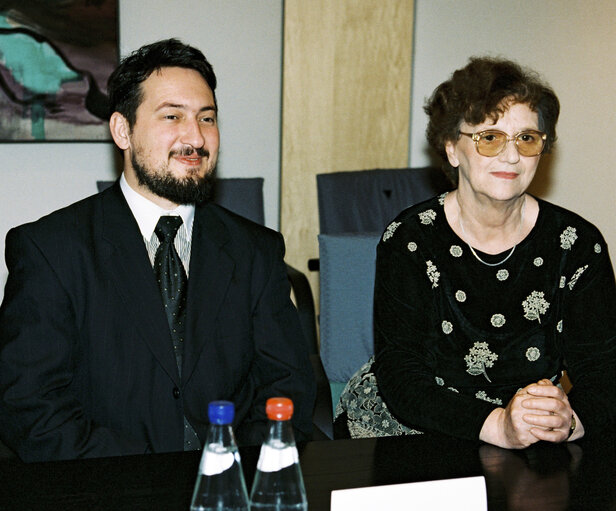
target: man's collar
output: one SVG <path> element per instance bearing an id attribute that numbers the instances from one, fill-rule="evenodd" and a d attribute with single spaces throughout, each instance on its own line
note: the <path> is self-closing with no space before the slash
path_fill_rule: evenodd
<path id="1" fill-rule="evenodd" d="M 130 187 L 123 173 L 120 178 L 120 186 L 123 194 L 138 224 L 143 237 L 148 240 L 150 240 L 160 216 L 169 215 L 178 215 L 182 217 L 183 222 L 183 226 L 186 230 L 186 239 L 190 242 L 192 235 L 192 231 L 195 209 L 195 205 L 181 205 L 172 210 L 167 210 L 159 206 L 143 196 Z"/>

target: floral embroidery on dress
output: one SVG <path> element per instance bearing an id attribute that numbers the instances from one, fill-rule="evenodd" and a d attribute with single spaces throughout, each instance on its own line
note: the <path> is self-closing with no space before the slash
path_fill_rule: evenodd
<path id="1" fill-rule="evenodd" d="M 442 386 L 444 386 L 444 381 L 443 379 L 439 377 L 435 377 L 435 382 L 436 380 L 437 385 Z"/>
<path id="2" fill-rule="evenodd" d="M 588 267 L 588 265 L 586 265 L 583 267 L 578 268 L 572 277 L 568 285 L 569 287 L 571 291 L 582 274 Z"/>
<path id="3" fill-rule="evenodd" d="M 458 302 L 462 303 L 466 301 L 466 294 L 464 291 L 460 290 L 459 290 L 455 292 L 455 297 Z"/>
<path id="4" fill-rule="evenodd" d="M 560 333 L 562 333 L 563 329 L 563 320 L 560 320 L 557 324 L 557 331 Z"/>
<path id="5" fill-rule="evenodd" d="M 534 291 L 522 302 L 525 318 L 532 321 L 537 320 L 541 324 L 540 315 L 545 314 L 550 305 L 544 298 L 544 292 Z"/>
<path id="6" fill-rule="evenodd" d="M 544 261 L 543 260 L 541 257 L 538 257 L 534 259 L 533 264 L 537 267 L 538 267 L 542 266 Z"/>
<path id="7" fill-rule="evenodd" d="M 494 314 L 491 319 L 491 324 L 495 327 L 499 328 L 501 327 L 505 324 L 506 320 L 503 314 Z"/>
<path id="8" fill-rule="evenodd" d="M 508 270 L 504 269 L 499 269 L 496 275 L 496 276 L 499 281 L 503 281 L 507 279 L 509 277 L 509 273 Z"/>
<path id="9" fill-rule="evenodd" d="M 451 322 L 447 321 L 443 321 L 442 324 L 442 329 L 445 334 L 450 334 L 453 330 L 453 326 Z"/>
<path id="10" fill-rule="evenodd" d="M 526 357 L 529 361 L 533 362 L 539 359 L 540 357 L 540 350 L 536 347 L 529 347 L 526 352 Z"/>
<path id="11" fill-rule="evenodd" d="M 571 248 L 577 239 L 576 228 L 568 226 L 563 232 L 560 236 L 561 248 L 566 249 L 571 249 Z"/>
<path id="12" fill-rule="evenodd" d="M 460 392 L 455 388 L 453 387 L 447 387 L 447 389 L 453 392 L 458 393 Z"/>
<path id="13" fill-rule="evenodd" d="M 427 225 L 431 225 L 437 216 L 435 211 L 431 209 L 425 211 L 418 214 L 420 220 L 422 224 Z"/>
<path id="14" fill-rule="evenodd" d="M 426 261 L 427 267 L 427 274 L 429 278 L 429 279 L 432 283 L 432 288 L 434 288 L 438 287 L 438 283 L 440 275 L 440 272 L 438 272 L 437 267 L 433 264 L 431 260 L 427 260 L 429 261 Z"/>
<path id="15" fill-rule="evenodd" d="M 476 398 L 485 401 L 495 404 L 500 405 L 502 405 L 502 400 L 499 398 L 489 398 L 486 393 L 485 391 L 477 391 L 475 395 Z"/>
<path id="16" fill-rule="evenodd" d="M 347 384 L 341 395 L 335 411 L 335 418 L 344 412 L 347 412 L 347 424 L 352 438 L 387 436 L 410 434 L 422 434 L 422 432 L 403 425 L 397 421 L 389 411 L 385 403 L 379 395 L 376 377 L 371 370 L 375 357 L 371 357 L 369 361 L 356 372 Z"/>
<path id="17" fill-rule="evenodd" d="M 565 287 L 566 283 L 566 277 L 564 276 L 562 276 L 560 277 L 559 288 L 561 288 L 561 289 Z"/>
<path id="18" fill-rule="evenodd" d="M 475 342 L 473 346 L 469 351 L 469 354 L 464 357 L 464 359 L 468 367 L 466 372 L 474 376 L 483 374 L 490 383 L 491 381 L 486 372 L 486 368 L 493 368 L 494 362 L 498 359 L 498 355 L 490 351 L 489 346 L 487 342 Z"/>
<path id="19" fill-rule="evenodd" d="M 407 249 L 411 252 L 415 252 L 417 249 L 417 244 L 414 242 L 409 242 L 407 245 Z"/>
<path id="20" fill-rule="evenodd" d="M 461 256 L 463 252 L 461 247 L 457 245 L 452 245 L 450 248 L 450 253 L 452 256 L 457 258 Z"/>
<path id="21" fill-rule="evenodd" d="M 598 243 L 597 242 L 594 246 L 594 250 L 597 254 L 601 253 L 602 249 L 600 244 Z"/>
<path id="22" fill-rule="evenodd" d="M 401 222 L 396 222 L 394 221 L 389 224 L 384 233 L 382 237 L 383 242 L 384 242 L 391 238 L 393 235 L 395 231 L 401 224 Z"/>
<path id="23" fill-rule="evenodd" d="M 445 192 L 440 195 L 439 194 L 438 201 L 441 206 L 445 205 L 444 204 L 445 198 L 448 194 L 450 192 Z"/>

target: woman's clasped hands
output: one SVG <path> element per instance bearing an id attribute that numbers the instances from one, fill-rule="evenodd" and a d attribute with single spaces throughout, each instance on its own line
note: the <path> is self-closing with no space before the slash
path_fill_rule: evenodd
<path id="1" fill-rule="evenodd" d="M 505 448 L 525 448 L 541 440 L 556 443 L 572 440 L 583 436 L 583 427 L 571 407 L 566 394 L 561 388 L 555 385 L 549 379 L 543 379 L 521 389 L 514 395 L 505 408 L 496 408 L 487 418 L 480 433 L 480 440 Z M 571 430 L 575 420 L 575 430 Z"/>

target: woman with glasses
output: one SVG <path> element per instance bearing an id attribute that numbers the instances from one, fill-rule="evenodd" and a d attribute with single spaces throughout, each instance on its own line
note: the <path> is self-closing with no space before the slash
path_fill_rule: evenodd
<path id="1" fill-rule="evenodd" d="M 336 430 L 355 437 L 436 432 L 467 439 L 477 439 L 506 448 L 523 448 L 541 440 L 556 443 L 613 432 L 616 425 L 616 285 L 606 243 L 598 229 L 578 215 L 526 193 L 543 153 L 549 151 L 554 143 L 560 103 L 553 91 L 531 72 L 508 60 L 475 57 L 436 89 L 424 108 L 429 117 L 427 139 L 442 159 L 444 170 L 456 187 L 454 191 L 406 209 L 387 227 L 378 246 L 374 302 L 375 356 L 348 384 L 337 409 Z M 573 386 L 567 395 L 559 383 L 565 369 Z"/>

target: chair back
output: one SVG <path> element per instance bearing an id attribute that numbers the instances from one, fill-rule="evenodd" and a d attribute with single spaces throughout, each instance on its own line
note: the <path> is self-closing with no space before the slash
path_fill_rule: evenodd
<path id="1" fill-rule="evenodd" d="M 320 234 L 327 234 L 355 232 L 382 232 L 389 223 L 405 208 L 451 189 L 451 185 L 440 170 L 430 167 L 418 168 L 380 169 L 327 173 L 317 175 L 317 186 Z"/>
<path id="2" fill-rule="evenodd" d="M 320 350 L 322 362 L 330 384 L 333 404 L 335 406 L 345 385 L 352 376 L 374 354 L 373 333 L 373 300 L 376 254 L 376 249 L 381 233 L 368 233 L 319 234 L 320 280 Z"/>

